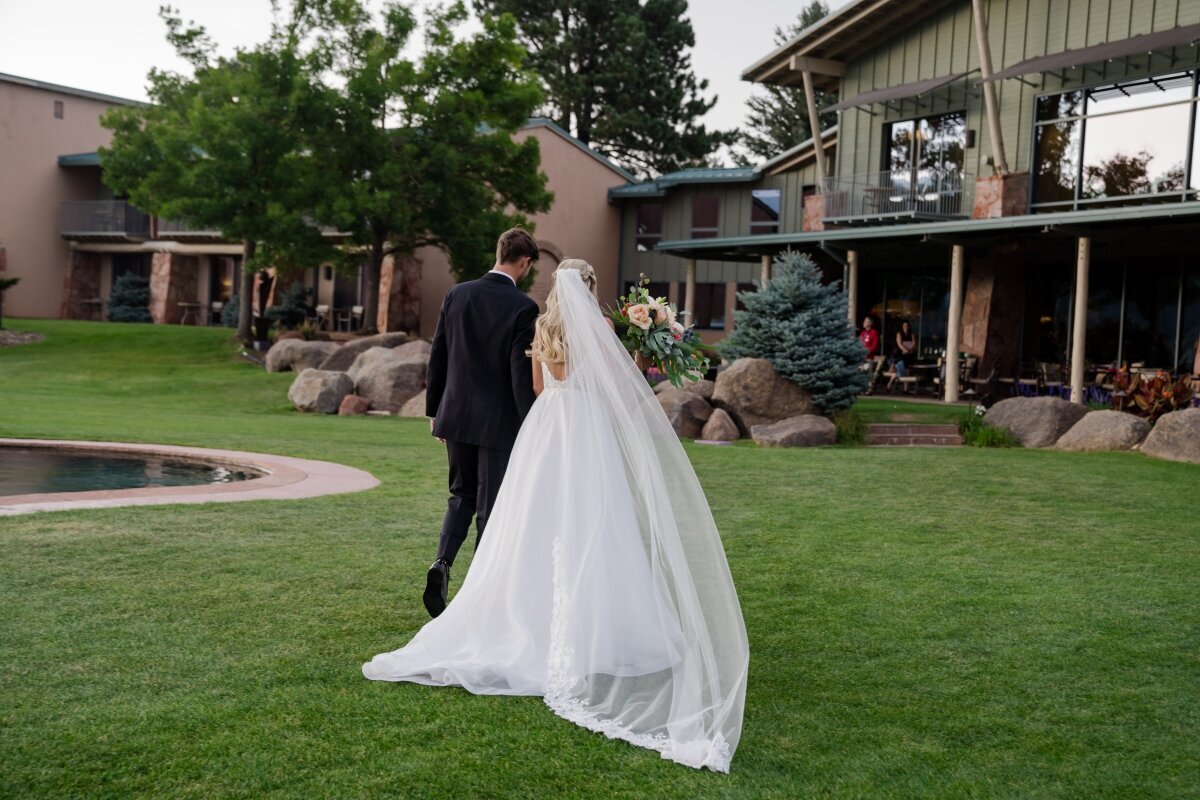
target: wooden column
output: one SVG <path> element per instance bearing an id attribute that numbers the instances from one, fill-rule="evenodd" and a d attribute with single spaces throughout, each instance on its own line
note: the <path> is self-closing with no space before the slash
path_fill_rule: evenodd
<path id="1" fill-rule="evenodd" d="M 962 320 L 963 302 L 964 268 L 965 253 L 963 245 L 955 244 L 952 248 L 949 309 L 945 361 L 945 402 L 958 402 L 960 394 L 960 373 L 958 356 L 960 348 L 960 336 Z"/>
<path id="2" fill-rule="evenodd" d="M 1071 401 L 1082 404 L 1084 400 L 1085 362 L 1085 346 L 1088 310 L 1088 289 L 1090 258 L 1090 237 L 1078 237 L 1077 249 L 1073 327 L 1071 345 Z"/>
<path id="3" fill-rule="evenodd" d="M 763 255 L 760 259 L 760 281 L 764 286 L 770 281 L 772 258 L 768 255 Z"/>
<path id="4" fill-rule="evenodd" d="M 819 192 L 824 192 L 826 188 L 825 183 L 826 174 L 825 169 L 825 155 L 818 111 L 815 99 L 812 73 L 811 69 L 804 69 L 801 73 L 807 105 L 807 109 L 814 146 L 816 174 Z"/>
<path id="5" fill-rule="evenodd" d="M 858 322 L 857 318 L 859 263 L 857 250 L 848 250 L 847 255 L 847 295 L 848 317 L 851 328 L 857 330 Z"/>
<path id="6" fill-rule="evenodd" d="M 975 33 L 980 65 L 985 107 L 993 154 L 994 167 L 1000 175 L 1008 174 L 1008 168 L 999 117 L 995 83 L 990 79 L 993 73 L 987 25 L 984 15 L 983 0 L 972 0 L 972 5 Z"/>
<path id="7" fill-rule="evenodd" d="M 684 303 L 684 325 L 690 325 L 694 323 L 694 308 L 695 300 L 697 267 L 695 259 L 688 259 L 686 263 L 686 279 Z"/>

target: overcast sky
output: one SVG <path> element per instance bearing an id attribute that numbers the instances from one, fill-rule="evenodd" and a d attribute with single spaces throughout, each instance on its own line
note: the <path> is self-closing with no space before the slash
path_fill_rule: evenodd
<path id="1" fill-rule="evenodd" d="M 145 99 L 145 76 L 151 67 L 179 69 L 182 65 L 164 39 L 164 28 L 156 10 L 168 0 L 0 0 L 0 72 L 135 99 Z M 774 26 L 790 24 L 804 3 L 779 0 L 690 0 L 690 14 L 698 41 L 693 56 L 697 76 L 710 82 L 710 92 L 719 96 L 718 103 L 705 120 L 711 127 L 726 128 L 740 126 L 751 85 L 738 79 L 743 69 L 771 51 Z M 269 32 L 270 10 L 269 0 L 171 0 L 184 17 L 204 25 L 224 50 L 261 41 Z M 845 0 L 832 0 L 833 8 L 842 5 Z"/>

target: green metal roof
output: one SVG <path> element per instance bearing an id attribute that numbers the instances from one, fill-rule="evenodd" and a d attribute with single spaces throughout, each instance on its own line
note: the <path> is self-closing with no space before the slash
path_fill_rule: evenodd
<path id="1" fill-rule="evenodd" d="M 100 167 L 100 162 L 97 152 L 88 152 L 86 153 L 60 155 L 57 160 L 60 167 Z"/>
<path id="2" fill-rule="evenodd" d="M 667 190 L 676 186 L 690 184 L 712 184 L 750 182 L 759 179 L 768 168 L 797 153 L 814 146 L 812 137 L 792 147 L 775 157 L 757 166 L 714 168 L 691 168 L 675 171 L 644 182 L 620 187 L 614 187 L 609 190 L 609 200 L 629 198 L 658 197 L 665 196 Z M 837 126 L 832 126 L 821 133 L 823 140 L 837 134 Z"/>
<path id="3" fill-rule="evenodd" d="M 1200 222 L 1200 201 L 1192 201 L 1116 208 L 1058 212 L 983 219 L 967 219 L 924 223 L 875 225 L 818 231 L 718 238 L 663 241 L 655 249 L 683 257 L 736 260 L 739 255 L 747 257 L 776 252 L 794 245 L 838 245 L 851 248 L 854 243 L 880 239 L 967 238 L 1020 230 L 1080 229 L 1080 235 L 1088 235 L 1088 226 L 1126 224 L 1173 219 Z"/>

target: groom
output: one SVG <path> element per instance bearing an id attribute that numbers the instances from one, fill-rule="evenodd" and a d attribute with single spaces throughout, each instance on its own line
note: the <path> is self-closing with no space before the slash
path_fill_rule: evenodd
<path id="1" fill-rule="evenodd" d="M 436 559 L 428 571 L 423 601 L 431 616 L 436 617 L 445 609 L 450 569 L 475 516 L 478 546 L 502 481 L 517 432 L 534 401 L 530 361 L 526 353 L 532 341 L 539 305 L 517 287 L 538 257 L 538 247 L 529 232 L 517 227 L 507 231 L 498 239 L 495 267 L 481 278 L 456 285 L 445 295 L 434 335 L 428 373 L 426 413 L 430 418 L 432 434 L 447 446 L 450 495 Z"/>

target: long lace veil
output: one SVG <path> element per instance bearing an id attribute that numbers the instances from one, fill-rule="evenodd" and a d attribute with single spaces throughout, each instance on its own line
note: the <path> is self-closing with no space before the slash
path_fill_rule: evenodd
<path id="1" fill-rule="evenodd" d="M 657 647 L 624 644 L 632 651 L 623 655 L 589 651 L 588 638 L 567 634 L 571 646 L 552 657 L 545 700 L 557 713 L 589 728 L 659 750 L 664 757 L 691 766 L 726 772 L 740 737 L 749 658 L 745 627 L 723 548 L 709 506 L 688 458 L 649 386 L 605 321 L 596 300 L 575 269 L 561 269 L 555 275 L 572 385 L 589 396 L 587 419 L 571 419 L 571 426 L 610 426 L 616 436 L 654 588 L 654 607 L 643 610 L 667 639 Z M 567 575 L 555 588 L 559 623 L 587 628 L 586 598 L 572 598 L 573 583 Z M 607 497 L 603 485 L 581 488 Z M 586 573 L 589 555 L 578 560 Z M 611 475 L 600 475 L 597 480 L 615 480 Z"/>

